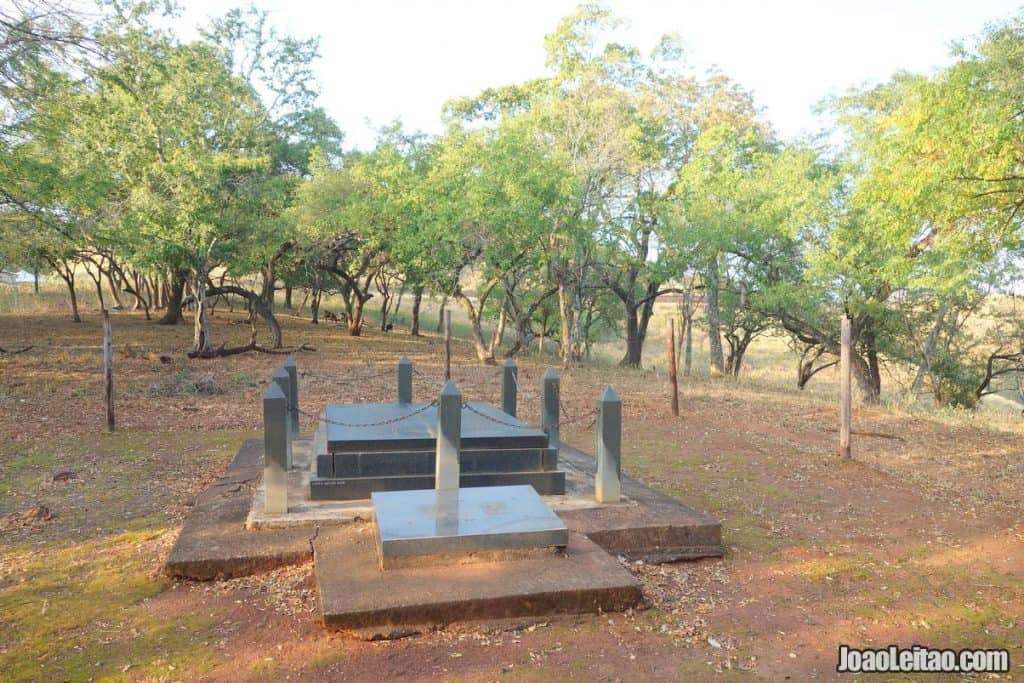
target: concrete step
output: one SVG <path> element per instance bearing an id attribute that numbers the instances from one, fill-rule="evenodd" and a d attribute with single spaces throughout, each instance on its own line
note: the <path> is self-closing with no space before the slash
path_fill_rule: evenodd
<path id="1" fill-rule="evenodd" d="M 323 478 L 369 477 L 434 474 L 436 456 L 434 448 L 420 450 L 400 450 L 385 452 L 378 451 L 328 454 L 318 450 L 316 469 L 317 476 Z M 467 473 L 489 473 L 535 471 L 552 471 L 557 469 L 557 448 L 527 448 L 473 449 L 463 449 L 460 453 L 460 470 Z"/>
<path id="2" fill-rule="evenodd" d="M 310 500 L 349 500 L 368 499 L 374 491 L 391 491 L 425 489 L 434 489 L 434 473 L 425 474 L 357 477 L 312 477 L 310 481 Z M 565 493 L 565 473 L 561 471 L 523 471 L 519 472 L 495 472 L 483 473 L 461 472 L 460 477 L 460 487 L 531 485 L 539 495 L 561 495 Z"/>
<path id="3" fill-rule="evenodd" d="M 642 602 L 641 585 L 620 563 L 582 535 L 571 533 L 566 552 L 528 559 L 466 565 L 421 566 L 380 570 L 371 524 L 322 531 L 314 543 L 316 576 L 324 625 L 349 630 L 365 638 L 390 637 L 458 622 L 504 619 L 578 613 L 622 611 Z"/>

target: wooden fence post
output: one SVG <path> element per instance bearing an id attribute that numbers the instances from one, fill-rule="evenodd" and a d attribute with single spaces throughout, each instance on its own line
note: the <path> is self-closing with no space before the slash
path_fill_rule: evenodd
<path id="1" fill-rule="evenodd" d="M 102 313 L 103 325 L 103 352 L 104 374 L 104 389 L 106 420 L 106 432 L 115 432 L 115 419 L 113 395 L 112 356 L 112 326 L 109 311 L 104 308 Z"/>
<path id="2" fill-rule="evenodd" d="M 841 458 L 851 458 L 851 440 L 852 402 L 851 369 L 852 337 L 851 322 L 848 316 L 844 315 L 841 325 L 840 374 L 840 429 L 839 452 Z"/>
<path id="3" fill-rule="evenodd" d="M 679 417 L 679 411 L 676 352 L 674 326 L 674 319 L 669 317 L 669 335 L 668 339 L 669 369 L 669 377 L 672 394 L 671 403 L 672 415 Z"/>

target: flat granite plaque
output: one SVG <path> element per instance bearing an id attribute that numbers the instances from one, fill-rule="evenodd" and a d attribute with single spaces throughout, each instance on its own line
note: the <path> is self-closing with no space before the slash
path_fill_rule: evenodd
<path id="1" fill-rule="evenodd" d="M 423 403 L 387 403 L 383 404 L 328 404 L 324 410 L 327 426 L 325 438 L 326 452 L 332 453 L 433 450 L 436 444 L 437 408 Z M 548 446 L 547 435 L 541 430 L 532 427 L 484 402 L 470 402 L 473 411 L 465 407 L 462 411 L 461 448 L 543 448 Z"/>
<path id="2" fill-rule="evenodd" d="M 440 490 L 376 491 L 371 495 L 376 521 L 377 544 L 382 565 L 385 569 L 406 564 L 403 560 L 420 557 L 429 561 L 435 558 L 444 563 L 466 556 L 479 554 L 487 559 L 516 558 L 517 552 L 567 546 L 568 530 L 562 521 L 551 511 L 532 487 L 526 485 Z"/>

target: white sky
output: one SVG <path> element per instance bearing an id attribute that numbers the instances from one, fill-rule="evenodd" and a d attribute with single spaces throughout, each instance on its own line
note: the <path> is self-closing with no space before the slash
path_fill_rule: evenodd
<path id="1" fill-rule="evenodd" d="M 664 33 L 679 33 L 687 47 L 689 61 L 699 72 L 714 64 L 751 91 L 777 130 L 786 137 L 819 130 L 826 123 L 815 118 L 810 109 L 822 98 L 861 84 L 885 80 L 896 71 L 929 72 L 948 63 L 950 42 L 977 34 L 986 23 L 1007 18 L 1019 10 L 1022 0 L 817 0 L 614 0 L 605 4 L 630 23 L 619 40 L 648 52 Z M 346 146 L 373 147 L 374 128 L 400 117 L 408 130 L 439 132 L 441 104 L 449 98 L 476 94 L 485 88 L 544 76 L 543 37 L 578 6 L 576 0 L 257 0 L 256 5 L 270 11 L 273 25 L 297 37 L 320 36 L 322 58 L 317 66 L 322 104 L 346 133 Z M 191 28 L 241 2 L 237 0 L 184 0 L 186 10 L 179 23 L 181 36 L 190 38 Z"/>

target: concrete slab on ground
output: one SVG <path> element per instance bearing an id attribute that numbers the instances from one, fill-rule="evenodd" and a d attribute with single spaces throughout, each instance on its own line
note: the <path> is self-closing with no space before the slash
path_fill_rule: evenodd
<path id="1" fill-rule="evenodd" d="M 556 510 L 571 531 L 582 533 L 609 552 L 649 562 L 664 562 L 721 556 L 723 552 L 720 522 L 708 514 L 685 505 L 674 499 L 651 489 L 636 479 L 622 474 L 623 503 L 608 505 L 598 505 Z M 560 450 L 560 462 L 567 475 L 568 486 L 576 497 L 593 499 L 593 485 L 596 459 L 564 443 Z"/>
<path id="2" fill-rule="evenodd" d="M 357 524 L 324 530 L 314 542 L 317 582 L 324 625 L 352 631 L 365 638 L 391 637 L 459 622 L 604 611 L 621 611 L 640 604 L 642 595 L 640 583 L 615 559 L 581 534 L 570 534 L 569 543 L 564 553 L 532 558 L 449 566 L 416 566 L 382 571 L 377 564 L 373 529 L 371 524 Z"/>
<path id="3" fill-rule="evenodd" d="M 224 474 L 198 497 L 164 565 L 165 573 L 173 577 L 200 580 L 222 579 L 252 574 L 282 566 L 299 564 L 312 560 L 311 541 L 317 530 L 307 527 L 250 532 L 245 530 L 245 521 L 251 507 L 255 485 L 262 477 L 263 440 L 252 439 L 244 442 Z"/>

